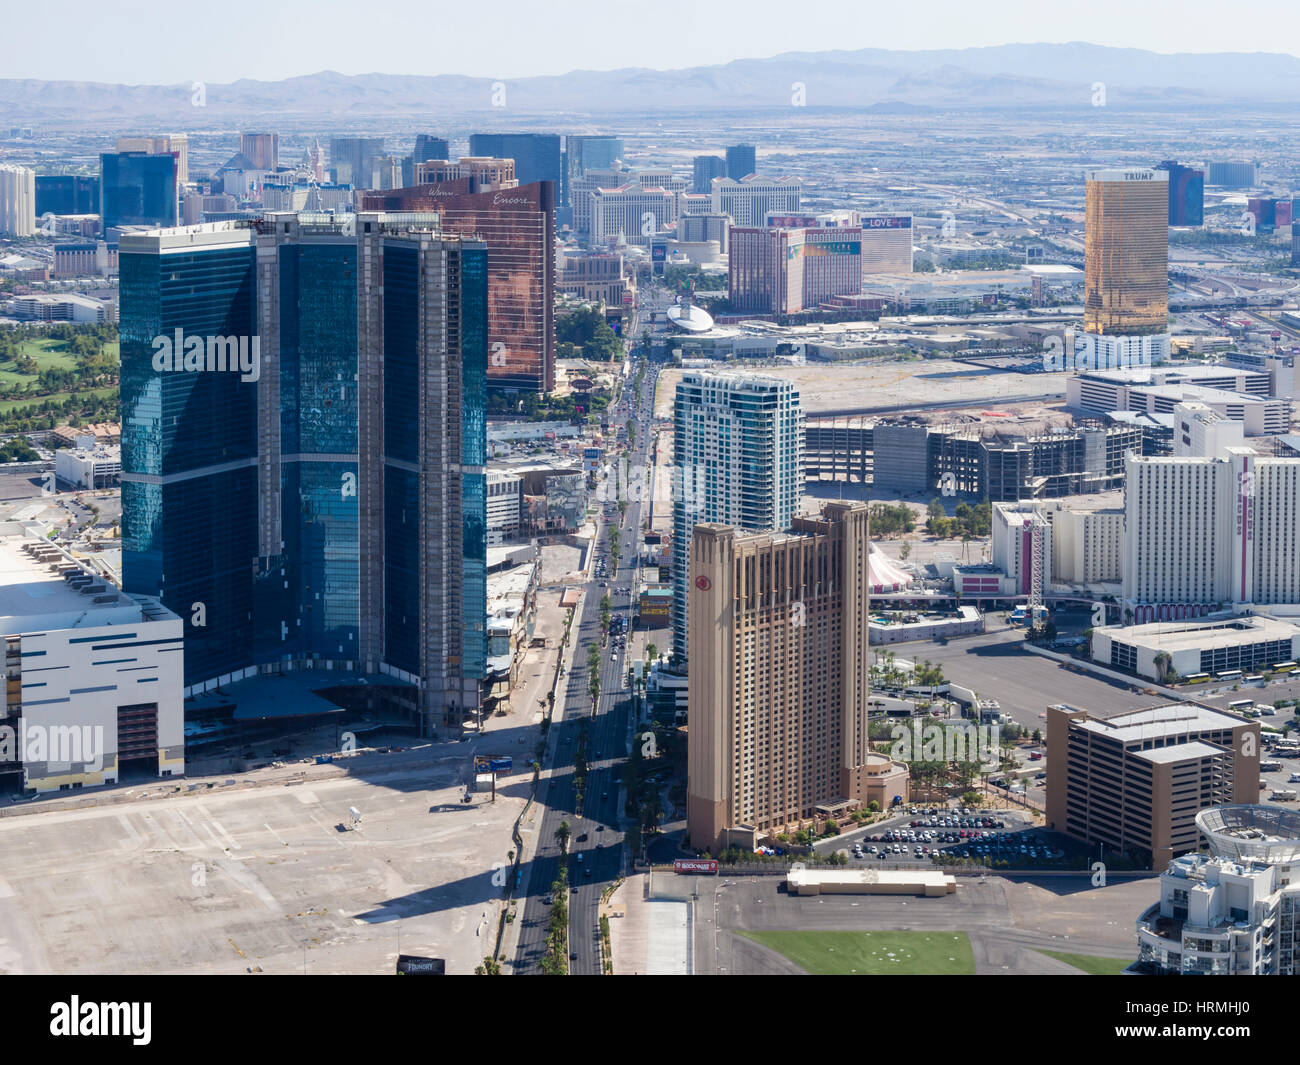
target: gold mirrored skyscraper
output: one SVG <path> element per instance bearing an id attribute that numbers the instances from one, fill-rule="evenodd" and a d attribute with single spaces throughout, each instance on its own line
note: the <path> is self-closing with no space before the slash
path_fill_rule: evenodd
<path id="1" fill-rule="evenodd" d="M 1168 320 L 1168 173 L 1159 169 L 1096 169 L 1087 173 L 1086 200 L 1085 332 L 1109 336 L 1138 336 L 1165 333 Z"/>

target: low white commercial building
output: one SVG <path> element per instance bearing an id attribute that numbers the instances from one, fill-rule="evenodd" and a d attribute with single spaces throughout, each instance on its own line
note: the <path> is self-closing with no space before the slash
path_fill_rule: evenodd
<path id="1" fill-rule="evenodd" d="M 54 322 L 95 323 L 111 322 L 116 320 L 115 307 L 113 303 L 75 294 L 34 294 L 15 298 L 13 302 L 13 313 L 16 318 Z"/>
<path id="2" fill-rule="evenodd" d="M 1288 431 L 1292 406 L 1288 400 L 1270 397 L 1270 379 L 1268 373 L 1226 366 L 1175 365 L 1125 368 L 1084 369 L 1066 379 L 1066 405 L 1070 410 L 1099 417 L 1112 412 L 1129 411 L 1153 414 L 1171 414 L 1179 403 L 1199 402 L 1223 418 L 1241 422 L 1246 435 L 1282 434 Z"/>
<path id="3" fill-rule="evenodd" d="M 1270 666 L 1297 660 L 1300 655 L 1300 628 L 1288 621 L 1255 615 L 1098 627 L 1093 630 L 1091 648 L 1093 662 L 1129 671 L 1154 680 L 1162 680 L 1170 669 L 1183 677 L 1203 673 L 1212 675 L 1239 670 L 1248 674 Z M 1160 660 L 1167 658 L 1162 672 Z"/>
<path id="4" fill-rule="evenodd" d="M 912 895 L 924 897 L 941 897 L 956 892 L 956 877 L 937 870 L 905 870 L 792 868 L 787 876 L 787 888 L 791 895 L 818 895 L 841 894 L 866 895 Z"/>
<path id="5" fill-rule="evenodd" d="M 1148 335 L 1106 335 L 1083 332 L 1075 335 L 1075 367 L 1079 369 L 1100 370 L 1116 368 L 1145 367 L 1162 364 L 1169 360 L 1171 353 L 1171 336 L 1167 333 Z"/>
<path id="6" fill-rule="evenodd" d="M 499 545 L 507 539 L 518 535 L 521 525 L 522 479 L 519 475 L 502 470 L 488 469 L 486 476 L 487 508 L 487 545 Z"/>
<path id="7" fill-rule="evenodd" d="M 121 479 L 121 450 L 119 445 L 96 445 L 92 436 L 78 439 L 78 446 L 71 448 L 61 448 L 55 452 L 55 473 L 58 481 L 80 489 L 97 489 L 119 484 Z"/>
<path id="8" fill-rule="evenodd" d="M 0 635 L 5 643 L 6 703 L 0 722 L 0 772 L 27 791 L 50 792 L 119 782 L 122 772 L 134 770 L 161 777 L 184 774 L 182 620 L 154 599 L 125 594 L 47 541 L 10 529 L 0 541 Z"/>

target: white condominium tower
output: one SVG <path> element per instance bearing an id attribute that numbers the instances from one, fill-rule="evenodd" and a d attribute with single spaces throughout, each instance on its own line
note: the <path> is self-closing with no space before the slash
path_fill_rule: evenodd
<path id="1" fill-rule="evenodd" d="M 677 386 L 674 415 L 673 532 L 673 645 L 676 670 L 685 668 L 687 652 L 687 583 L 692 533 L 696 523 L 718 522 L 748 532 L 787 531 L 797 511 L 804 481 L 804 416 L 798 392 L 789 381 L 765 375 L 734 372 L 687 371 Z"/>
<path id="2" fill-rule="evenodd" d="M 35 233 L 35 196 L 34 171 L 25 167 L 8 164 L 0 164 L 0 235 L 15 237 L 32 237 Z"/>
<path id="3" fill-rule="evenodd" d="M 1248 447 L 1223 447 L 1217 457 L 1126 457 L 1123 593 L 1140 623 L 1162 615 L 1158 607 L 1175 604 L 1205 605 L 1300 603 L 1300 459 L 1264 457 Z"/>

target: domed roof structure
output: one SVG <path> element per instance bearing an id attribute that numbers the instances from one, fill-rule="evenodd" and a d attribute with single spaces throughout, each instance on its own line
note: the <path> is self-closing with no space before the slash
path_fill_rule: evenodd
<path id="1" fill-rule="evenodd" d="M 1300 859 L 1300 812 L 1265 804 L 1235 804 L 1204 809 L 1196 815 L 1196 824 L 1207 839 L 1213 854 L 1239 861 L 1254 861 L 1272 864 L 1286 864 Z"/>

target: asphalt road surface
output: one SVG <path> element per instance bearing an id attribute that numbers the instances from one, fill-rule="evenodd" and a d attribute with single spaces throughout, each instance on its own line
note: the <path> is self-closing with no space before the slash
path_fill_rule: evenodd
<path id="1" fill-rule="evenodd" d="M 574 975 L 601 973 L 598 913 L 601 894 L 623 871 L 623 847 L 617 807 L 621 769 L 628 753 L 631 695 L 626 683 L 625 648 L 614 649 L 601 639 L 599 602 L 608 591 L 612 614 L 632 614 L 632 597 L 627 593 L 636 587 L 642 503 L 629 499 L 621 526 L 621 553 L 619 571 L 588 582 L 577 624 L 572 668 L 566 677 L 562 722 L 555 726 L 559 733 L 536 852 L 528 870 L 515 973 L 540 974 L 552 908 L 544 902 L 564 860 L 568 864 L 571 970 Z M 642 414 L 636 417 L 638 439 L 630 442 L 632 469 L 646 462 L 650 405 L 658 368 L 647 365 L 640 401 Z M 582 814 L 576 813 L 573 768 L 583 726 L 587 728 L 586 757 L 588 767 Z M 601 650 L 599 705 L 592 714 L 587 661 L 589 645 L 595 643 Z M 563 856 L 554 834 L 563 820 L 570 824 L 569 854 Z M 616 424 L 626 424 L 631 413 L 623 399 L 613 413 Z M 608 530 L 602 526 L 597 544 L 597 554 L 608 558 Z M 633 378 L 641 362 L 633 360 Z"/>

